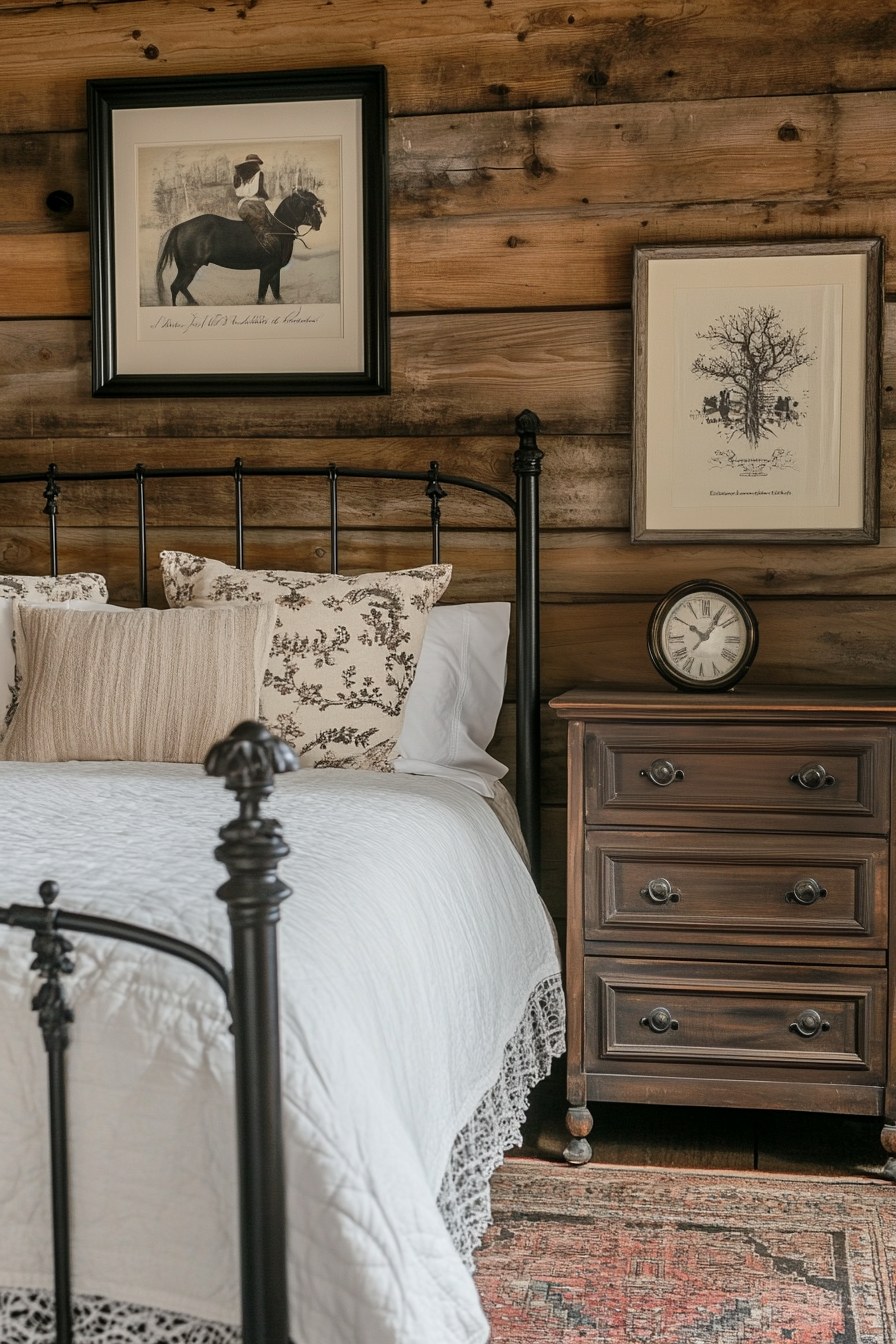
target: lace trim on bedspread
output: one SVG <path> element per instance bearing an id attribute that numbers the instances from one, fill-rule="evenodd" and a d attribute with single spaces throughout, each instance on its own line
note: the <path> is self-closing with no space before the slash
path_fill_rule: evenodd
<path id="1" fill-rule="evenodd" d="M 473 1253 L 491 1219 L 489 1181 L 505 1150 L 521 1142 L 520 1126 L 526 1112 L 526 1099 L 533 1085 L 549 1072 L 552 1059 L 565 1049 L 565 1006 L 559 975 L 543 981 L 531 995 L 524 1017 L 505 1050 L 501 1075 L 455 1140 L 437 1203 L 455 1246 L 468 1267 L 473 1268 Z M 240 1327 L 206 1321 L 154 1308 L 121 1303 L 94 1296 L 78 1296 L 74 1303 L 74 1337 L 78 1344 L 101 1341 L 105 1344 L 240 1344 Z M 54 1298 L 45 1290 L 0 1288 L 0 1341 L 4 1344 L 55 1344 Z"/>
<path id="2" fill-rule="evenodd" d="M 240 1327 L 205 1321 L 158 1309 L 116 1302 L 95 1296 L 78 1296 L 74 1302 L 74 1338 L 77 1344 L 240 1344 Z M 44 1290 L 0 1289 L 0 1339 L 5 1344 L 55 1344 L 54 1294 Z"/>
<path id="3" fill-rule="evenodd" d="M 550 1072 L 551 1060 L 565 1050 L 565 1003 L 559 974 L 542 982 L 531 995 L 524 1018 L 506 1048 L 500 1076 L 455 1140 L 437 1204 L 454 1244 L 468 1268 L 473 1269 L 473 1254 L 491 1220 L 489 1180 L 500 1163 L 506 1150 L 523 1142 L 520 1127 L 526 1113 L 527 1096 L 533 1085 Z"/>

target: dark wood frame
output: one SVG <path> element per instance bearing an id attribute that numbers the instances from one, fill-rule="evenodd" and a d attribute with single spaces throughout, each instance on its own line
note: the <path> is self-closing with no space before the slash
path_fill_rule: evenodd
<path id="1" fill-rule="evenodd" d="M 881 336 L 884 299 L 884 239 L 879 238 L 837 239 L 755 244 L 640 246 L 634 248 L 633 305 L 634 360 L 633 459 L 631 541 L 637 543 L 759 542 L 800 543 L 817 542 L 878 543 L 879 530 Z M 733 529 L 729 527 L 680 528 L 647 526 L 647 494 L 651 447 L 647 440 L 649 266 L 651 261 L 786 257 L 855 254 L 866 257 L 867 295 L 865 321 L 866 356 L 863 392 L 863 442 L 855 447 L 860 456 L 863 481 L 862 523 L 859 527 L 833 528 L 799 526 Z"/>
<path id="2" fill-rule="evenodd" d="M 387 121 L 386 72 L 383 66 L 156 78 L 94 80 L 87 83 L 88 152 L 91 227 L 90 246 L 93 325 L 93 396 L 203 396 L 381 394 L 390 390 Z M 114 243 L 115 185 L 113 168 L 114 114 L 118 109 L 197 108 L 249 103 L 306 102 L 336 99 L 357 100 L 361 114 L 363 271 L 361 291 L 364 368 L 357 372 L 313 372 L 263 373 L 226 370 L 219 373 L 125 373 L 118 370 L 116 257 Z"/>
<path id="3" fill-rule="evenodd" d="M 279 862 L 289 853 L 276 820 L 260 815 L 261 806 L 271 793 L 276 774 L 296 768 L 292 751 L 259 724 L 245 723 L 209 752 L 204 769 L 223 780 L 239 801 L 239 817 L 221 829 L 216 855 L 230 875 L 217 894 L 226 903 L 231 926 L 232 973 L 200 948 L 141 926 L 56 908 L 59 886 L 53 881 L 40 884 L 41 905 L 16 904 L 0 908 L 0 924 L 32 932 L 33 967 L 42 982 L 33 1002 L 47 1055 L 55 1294 L 56 1344 L 73 1344 L 65 1054 L 74 1015 L 66 1000 L 63 977 L 73 970 L 73 947 L 63 934 L 68 931 L 132 941 L 187 961 L 209 974 L 225 993 L 233 1019 L 240 1230 L 242 1333 L 244 1344 L 289 1344 L 286 1226 L 281 1097 L 277 931 L 280 904 L 291 892 L 276 874 Z M 428 511 L 432 561 L 440 560 L 442 503 L 452 488 L 481 492 L 507 505 L 514 517 L 516 541 L 517 806 L 537 879 L 540 845 L 539 479 L 542 455 L 536 440 L 538 417 L 525 411 L 517 419 L 518 447 L 513 459 L 516 495 L 470 479 L 442 474 L 434 461 L 427 472 L 323 468 L 250 468 L 238 460 L 228 468 L 147 469 L 141 466 L 117 472 L 58 472 L 52 464 L 44 474 L 0 475 L 0 485 L 32 482 L 43 488 L 51 572 L 58 573 L 58 529 L 62 483 L 116 479 L 135 482 L 136 540 L 141 599 L 147 598 L 147 529 L 144 486 L 147 478 L 230 477 L 234 485 L 236 562 L 243 564 L 243 479 L 251 475 L 325 478 L 328 488 L 331 571 L 338 569 L 338 493 L 341 479 L 382 479 L 420 482 Z"/>

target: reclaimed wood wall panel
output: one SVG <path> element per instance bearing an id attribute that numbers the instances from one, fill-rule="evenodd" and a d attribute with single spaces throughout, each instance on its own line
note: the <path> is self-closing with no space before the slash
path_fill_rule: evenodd
<path id="1" fill-rule="evenodd" d="M 438 457 L 443 470 L 511 489 L 512 419 L 528 405 L 541 420 L 545 695 L 600 677 L 646 686 L 661 684 L 646 656 L 645 627 L 654 601 L 673 583 L 703 575 L 729 582 L 753 601 L 762 628 L 755 680 L 893 684 L 896 649 L 896 19 L 890 0 L 828 0 L 824 6 L 745 0 L 590 0 L 564 8 L 533 8 L 516 0 L 232 0 L 202 8 L 178 0 L 0 1 L 0 169 L 6 182 L 0 229 L 0 471 L 128 465 L 327 463 L 414 469 Z M 392 396 L 255 399 L 249 416 L 231 399 L 92 399 L 84 80 L 375 63 L 388 67 L 390 112 Z M 780 240 L 879 235 L 887 244 L 880 546 L 632 545 L 628 541 L 631 410 L 631 253 L 636 244 Z M 102 562 L 119 597 L 134 599 L 131 506 L 125 487 L 94 485 L 62 493 L 61 559 L 68 567 Z M 505 597 L 511 590 L 514 557 L 504 515 L 487 501 L 448 497 L 446 555 L 458 565 L 453 598 Z M 307 490 L 254 480 L 247 486 L 248 558 L 323 569 L 329 554 Z M 371 491 L 342 497 L 345 567 L 402 566 L 420 559 L 418 500 Z M 224 482 L 150 488 L 151 548 L 171 545 L 231 556 L 231 491 Z M 562 910 L 565 773 L 562 727 L 544 710 L 546 889 L 553 910 Z M 0 498 L 0 566 L 27 570 L 47 563 L 39 485 Z M 512 758 L 512 702 L 501 719 L 496 750 Z"/>
<path id="2" fill-rule="evenodd" d="M 629 208 L 571 208 L 561 213 L 553 211 L 395 221 L 390 231 L 392 311 L 397 314 L 514 309 L 573 308 L 586 304 L 620 306 L 631 301 L 631 248 L 639 244 L 797 241 L 804 237 L 843 238 L 892 234 L 896 225 L 896 207 L 892 200 L 836 200 L 827 201 L 743 203 Z M 0 232 L 0 267 L 8 279 L 0 297 L 0 319 L 51 316 L 90 317 L 87 232 Z M 896 258 L 888 257 L 885 266 L 887 289 L 896 291 Z M 288 279 L 284 286 L 284 299 L 298 301 L 301 294 L 291 294 Z M 201 274 L 194 287 L 197 297 L 203 292 Z"/>
<path id="3" fill-rule="evenodd" d="M 574 108 L 393 119 L 390 138 L 392 303 L 395 312 L 620 304 L 628 302 L 630 250 L 635 243 L 699 241 L 888 233 L 892 226 L 893 155 L 885 133 L 896 117 L 896 92 L 789 99 L 717 100 L 699 103 Z M 0 309 L 4 317 L 90 316 L 87 264 L 86 169 L 83 134 L 0 136 L 0 168 L 22 184 L 0 226 L 0 263 L 7 278 Z M 62 215 L 46 205 L 52 192 L 65 192 L 74 202 Z M 80 232 L 78 243 L 51 235 Z"/>
<path id="4" fill-rule="evenodd" d="M 526 403 L 541 416 L 546 433 L 619 435 L 631 432 L 631 322 L 628 310 L 591 310 L 432 314 L 392 318 L 393 393 L 387 397 L 326 398 L 322 397 L 254 399 L 250 439 L 288 435 L 357 437 L 427 433 L 505 433 Z M 7 376 L 0 382 L 0 437 L 38 438 L 102 433 L 193 438 L 216 437 L 234 419 L 222 398 L 90 398 L 90 330 L 88 321 L 0 321 L 0 366 Z M 896 427 L 896 304 L 885 304 L 881 416 L 885 428 Z"/>
<path id="5" fill-rule="evenodd" d="M 317 397 L 253 399 L 251 425 L 219 398 L 122 399 L 90 397 L 90 329 L 87 320 L 0 322 L 0 366 L 10 375 L 0 383 L 0 433 L 1 437 L 114 434 L 202 438 L 243 423 L 249 439 L 289 434 L 355 437 L 428 433 L 512 433 L 515 416 L 530 402 L 550 432 L 626 433 L 630 422 L 630 318 L 627 312 L 598 310 L 575 312 L 513 312 L 422 315 L 392 319 L 392 395 L 384 397 Z"/>
<path id="6" fill-rule="evenodd" d="M 163 0 L 99 0 L 89 5 L 54 0 L 2 0 L 0 14 L 5 79 L 0 96 L 0 130 L 69 129 L 83 126 L 83 78 L 90 77 L 181 75 L 231 69 L 266 69 L 382 63 L 390 68 L 390 105 L 395 114 L 477 110 L 500 107 L 554 107 L 593 103 L 671 102 L 712 97 L 748 97 L 890 87 L 896 82 L 896 17 L 887 1 L 826 0 L 825 6 L 804 6 L 781 0 L 759 7 L 749 0 L 587 0 L 574 6 L 533 8 L 519 0 L 447 0 L 410 6 L 403 0 L 359 0 L 322 4 L 315 0 L 234 0 L 200 7 Z"/>

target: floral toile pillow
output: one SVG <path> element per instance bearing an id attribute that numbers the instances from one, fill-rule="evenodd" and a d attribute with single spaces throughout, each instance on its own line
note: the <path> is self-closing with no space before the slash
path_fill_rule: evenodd
<path id="1" fill-rule="evenodd" d="M 105 603 L 109 597 L 106 582 L 101 574 L 87 572 L 78 572 L 54 576 L 40 576 L 0 574 L 0 598 L 19 598 L 32 603 L 48 602 L 59 603 L 79 600 Z"/>
<path id="2" fill-rule="evenodd" d="M 100 574 L 81 572 L 54 576 L 0 575 L 0 739 L 2 739 L 16 709 L 19 683 L 16 667 L 14 640 L 14 608 L 16 600 L 21 599 L 31 602 L 69 603 L 74 602 L 106 603 L 108 595 L 105 579 Z"/>
<path id="3" fill-rule="evenodd" d="M 163 551 L 160 565 L 169 606 L 209 606 L 222 602 L 276 602 L 278 615 L 261 694 L 261 715 L 266 724 L 301 753 L 303 765 L 390 771 L 401 728 L 407 695 L 413 681 L 429 612 L 450 582 L 451 566 L 429 565 L 417 569 L 352 576 L 270 570 L 248 571 L 182 552 Z"/>

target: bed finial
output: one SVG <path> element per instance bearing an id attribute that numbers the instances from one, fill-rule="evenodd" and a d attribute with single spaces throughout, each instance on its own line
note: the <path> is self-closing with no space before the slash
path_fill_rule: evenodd
<path id="1" fill-rule="evenodd" d="M 519 446 L 514 459 L 514 470 L 518 475 L 523 472 L 538 474 L 543 454 L 537 443 L 536 436 L 541 427 L 540 419 L 533 411 L 525 409 L 516 417 L 515 426 L 519 441 Z"/>
<path id="2" fill-rule="evenodd" d="M 237 907 L 255 910 L 259 903 L 277 905 L 290 891 L 276 875 L 277 865 L 289 852 L 276 819 L 259 817 L 261 804 L 272 792 L 276 775 L 298 769 L 297 757 L 287 743 L 271 734 L 260 722 L 246 721 L 236 726 L 227 738 L 214 745 L 205 758 L 204 767 L 207 774 L 224 779 L 226 788 L 236 793 L 240 806 L 239 815 L 219 830 L 222 843 L 215 851 L 215 857 L 226 866 L 231 879 L 216 892 L 228 905 L 232 919 Z"/>
<path id="3" fill-rule="evenodd" d="M 225 778 L 225 787 L 237 793 L 246 790 L 261 790 L 258 800 L 271 794 L 275 774 L 291 772 L 299 768 L 299 762 L 291 747 L 282 739 L 272 735 L 263 724 L 253 721 L 244 721 L 236 726 L 227 737 L 213 746 L 205 757 L 204 768 L 208 775 Z"/>

